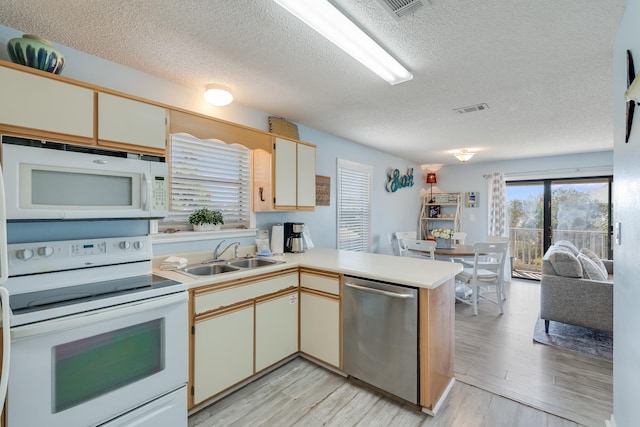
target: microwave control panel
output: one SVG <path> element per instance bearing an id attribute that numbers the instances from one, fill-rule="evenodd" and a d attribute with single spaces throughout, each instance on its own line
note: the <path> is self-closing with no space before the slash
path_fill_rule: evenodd
<path id="1" fill-rule="evenodd" d="M 157 211 L 168 211 L 168 180 L 166 176 L 155 175 L 157 176 L 153 176 L 152 185 L 152 194 L 151 209 Z"/>

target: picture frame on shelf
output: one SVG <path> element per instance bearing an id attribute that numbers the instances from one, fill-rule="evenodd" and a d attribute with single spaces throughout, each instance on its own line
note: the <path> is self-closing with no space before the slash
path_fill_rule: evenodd
<path id="1" fill-rule="evenodd" d="M 428 211 L 428 217 L 431 218 L 438 218 L 441 214 L 441 207 L 439 206 L 429 206 Z"/>

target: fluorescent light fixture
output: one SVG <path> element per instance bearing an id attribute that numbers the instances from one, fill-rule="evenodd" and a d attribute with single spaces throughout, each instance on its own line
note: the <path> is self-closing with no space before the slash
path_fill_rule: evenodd
<path id="1" fill-rule="evenodd" d="M 209 84 L 205 86 L 204 98 L 210 103 L 216 106 L 225 106 L 229 104 L 233 101 L 233 96 L 228 88 L 224 86 L 215 84 Z"/>
<path id="2" fill-rule="evenodd" d="M 273 0 L 278 4 L 371 70 L 392 85 L 411 80 L 413 75 L 356 25 L 327 0 Z"/>
<path id="3" fill-rule="evenodd" d="M 465 162 L 471 159 L 475 154 L 476 153 L 470 152 L 469 153 L 467 149 L 463 149 L 458 153 L 454 154 L 456 158 L 462 162 Z"/>

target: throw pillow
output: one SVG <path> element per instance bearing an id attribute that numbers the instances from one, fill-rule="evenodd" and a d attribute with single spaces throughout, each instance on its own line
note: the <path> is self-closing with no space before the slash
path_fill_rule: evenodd
<path id="1" fill-rule="evenodd" d="M 558 246 L 569 249 L 573 255 L 577 257 L 579 253 L 580 253 L 578 249 L 574 244 L 569 241 L 565 240 L 560 240 L 555 243 L 556 246 Z"/>
<path id="2" fill-rule="evenodd" d="M 549 254 L 548 259 L 556 274 L 556 275 L 566 277 L 581 278 L 583 277 L 582 266 L 579 260 L 571 252 L 560 249 L 562 250 L 555 250 Z"/>
<path id="3" fill-rule="evenodd" d="M 607 279 L 607 275 L 604 275 L 601 269 L 588 257 L 585 254 L 581 253 L 577 257 L 581 264 L 583 269 L 584 277 L 588 279 L 602 281 Z"/>
<path id="4" fill-rule="evenodd" d="M 600 257 L 594 252 L 587 248 L 583 248 L 579 251 L 585 255 L 599 267 L 602 272 L 605 276 L 606 277 L 608 277 L 608 272 L 605 265 L 604 264 Z"/>

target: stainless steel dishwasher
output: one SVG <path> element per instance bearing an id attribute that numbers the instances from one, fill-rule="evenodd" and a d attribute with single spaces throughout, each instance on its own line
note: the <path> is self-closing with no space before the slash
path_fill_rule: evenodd
<path id="1" fill-rule="evenodd" d="M 345 276 L 343 282 L 343 368 L 347 374 L 373 386 L 413 403 L 418 404 L 418 371 L 418 290 L 414 288 L 354 277 Z"/>

